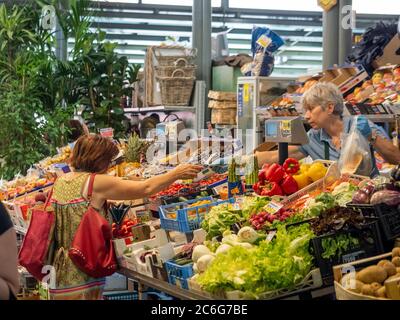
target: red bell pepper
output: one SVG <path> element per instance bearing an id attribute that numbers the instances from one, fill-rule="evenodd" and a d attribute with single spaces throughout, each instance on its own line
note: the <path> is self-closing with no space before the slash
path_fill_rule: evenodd
<path id="1" fill-rule="evenodd" d="M 256 182 L 258 183 L 255 183 L 252 187 L 255 193 L 259 194 L 260 190 L 260 182 Z"/>
<path id="2" fill-rule="evenodd" d="M 287 159 L 286 159 L 283 165 L 283 167 L 286 173 L 291 174 L 295 174 L 300 170 L 300 166 L 299 161 L 293 158 L 289 158 Z"/>
<path id="3" fill-rule="evenodd" d="M 261 170 L 258 175 L 258 181 L 262 183 L 264 183 L 266 179 L 265 176 L 265 171 L 263 170 Z"/>
<path id="4" fill-rule="evenodd" d="M 298 191 L 299 190 L 298 185 L 295 179 L 290 175 L 285 175 L 285 176 L 282 182 L 281 183 L 281 187 L 283 191 L 286 195 L 290 195 Z"/>
<path id="5" fill-rule="evenodd" d="M 265 177 L 267 181 L 272 182 L 280 183 L 282 180 L 285 174 L 283 167 L 278 164 L 272 164 L 267 170 L 265 173 Z"/>
<path id="6" fill-rule="evenodd" d="M 274 182 L 270 182 L 264 187 L 263 188 L 261 194 L 263 196 L 271 196 L 269 197 L 276 196 L 282 196 L 283 194 L 283 192 L 281 188 L 278 183 Z"/>
<path id="7" fill-rule="evenodd" d="M 270 164 L 266 163 L 262 166 L 262 170 L 265 171 L 270 167 Z"/>

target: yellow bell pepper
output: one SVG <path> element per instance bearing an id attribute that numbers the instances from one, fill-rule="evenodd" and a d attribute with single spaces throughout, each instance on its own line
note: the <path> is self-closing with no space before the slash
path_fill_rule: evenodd
<path id="1" fill-rule="evenodd" d="M 327 171 L 327 168 L 321 163 L 317 162 L 317 163 L 312 164 L 308 171 L 306 173 L 309 178 L 314 182 L 324 177 Z"/>
<path id="2" fill-rule="evenodd" d="M 304 188 L 305 187 L 309 185 L 309 179 L 306 173 L 299 173 L 301 174 L 293 175 L 293 177 L 297 183 L 298 187 L 299 190 Z"/>
<path id="3" fill-rule="evenodd" d="M 309 169 L 311 166 L 310 164 L 302 164 L 300 167 L 300 173 L 306 173 Z"/>

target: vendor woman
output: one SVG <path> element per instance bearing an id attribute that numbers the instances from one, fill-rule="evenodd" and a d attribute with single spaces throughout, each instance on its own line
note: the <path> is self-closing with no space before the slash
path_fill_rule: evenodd
<path id="1" fill-rule="evenodd" d="M 305 118 L 312 128 L 307 134 L 309 139 L 309 143 L 305 145 L 289 147 L 289 156 L 299 160 L 309 156 L 314 160 L 321 159 L 336 161 L 339 159 L 341 150 L 341 137 L 342 133 L 349 133 L 354 118 L 349 117 L 343 118 L 343 111 L 344 105 L 343 96 L 336 85 L 329 83 L 318 83 L 303 94 L 302 102 L 305 113 Z M 363 116 L 357 117 L 357 128 L 362 135 L 368 140 L 371 147 L 370 153 L 375 149 L 382 157 L 385 161 L 391 164 L 400 164 L 400 150 L 393 145 L 382 128 L 369 121 Z M 256 152 L 260 164 L 278 162 L 278 151 L 270 151 L 268 152 Z M 379 173 L 376 165 L 375 158 L 371 156 L 373 160 L 372 169 L 370 176 L 373 177 Z"/>

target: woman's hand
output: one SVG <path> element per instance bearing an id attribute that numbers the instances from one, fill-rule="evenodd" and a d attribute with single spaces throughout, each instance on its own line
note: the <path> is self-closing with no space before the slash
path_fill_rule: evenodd
<path id="1" fill-rule="evenodd" d="M 195 178 L 197 175 L 203 168 L 202 166 L 190 164 L 181 164 L 174 169 L 173 172 L 176 178 L 176 180 L 180 180 L 191 179 Z"/>

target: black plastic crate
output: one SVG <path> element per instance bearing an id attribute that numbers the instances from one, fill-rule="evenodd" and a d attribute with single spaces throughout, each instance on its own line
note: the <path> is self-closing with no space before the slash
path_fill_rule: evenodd
<path id="1" fill-rule="evenodd" d="M 375 221 L 367 223 L 359 229 L 354 228 L 324 235 L 318 236 L 311 240 L 310 246 L 311 251 L 315 258 L 315 265 L 320 269 L 322 277 L 328 280 L 332 278 L 333 272 L 333 266 L 355 261 L 357 260 L 366 258 L 380 254 L 384 252 L 383 245 L 379 229 L 378 221 Z M 358 244 L 341 253 L 329 258 L 323 258 L 324 251 L 322 243 L 324 239 L 332 238 L 336 238 L 340 235 L 349 235 L 358 240 Z"/>
<path id="2" fill-rule="evenodd" d="M 374 205 L 366 204 L 348 204 L 347 206 L 352 209 L 360 211 L 365 217 L 370 217 L 377 218 L 381 229 L 383 238 L 388 241 L 393 240 L 400 237 L 400 212 L 397 207 L 389 206 L 385 204 Z"/>

